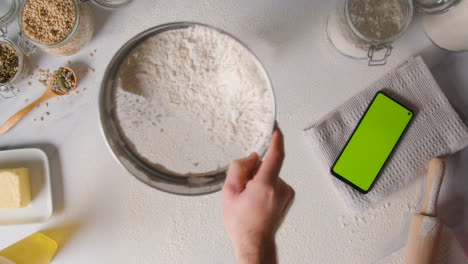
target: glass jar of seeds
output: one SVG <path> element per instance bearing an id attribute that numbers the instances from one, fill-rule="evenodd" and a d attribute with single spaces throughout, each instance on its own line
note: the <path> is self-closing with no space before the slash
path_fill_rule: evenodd
<path id="1" fill-rule="evenodd" d="M 4 98 L 8 98 L 13 97 L 16 95 L 14 90 L 12 86 L 19 81 L 27 77 L 30 69 L 29 57 L 25 56 L 19 47 L 13 42 L 6 38 L 0 38 L 0 96 Z"/>
<path id="2" fill-rule="evenodd" d="M 15 18 L 19 7 L 19 0 L 2 0 L 0 3 L 0 97 L 9 98 L 15 96 L 15 92 L 13 89 L 12 85 L 27 76 L 29 69 L 29 61 L 28 57 L 24 55 L 20 48 L 14 43 L 6 37 L 8 24 Z"/>
<path id="3" fill-rule="evenodd" d="M 339 3 L 337 8 L 332 11 L 328 17 L 326 29 L 328 39 L 333 47 L 339 52 L 345 56 L 355 59 L 367 59 L 370 66 L 379 65 L 384 65 L 392 50 L 391 44 L 404 33 L 412 20 L 413 12 L 413 0 L 344 0 Z"/>
<path id="4" fill-rule="evenodd" d="M 25 0 L 21 5 L 19 10 L 18 19 L 21 31 L 20 34 L 20 46 L 25 50 L 27 55 L 35 51 L 36 46 L 47 53 L 67 56 L 78 52 L 91 40 L 94 30 L 94 17 L 88 5 L 80 3 L 78 0 Z"/>

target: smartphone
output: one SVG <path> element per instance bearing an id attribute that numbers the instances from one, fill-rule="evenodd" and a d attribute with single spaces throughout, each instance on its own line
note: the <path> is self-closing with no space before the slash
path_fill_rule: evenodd
<path id="1" fill-rule="evenodd" d="M 331 169 L 331 174 L 365 194 L 370 190 L 375 180 L 402 136 L 413 117 L 413 112 L 409 109 L 393 99 L 381 92 L 378 92 L 369 106 L 349 139 Z"/>

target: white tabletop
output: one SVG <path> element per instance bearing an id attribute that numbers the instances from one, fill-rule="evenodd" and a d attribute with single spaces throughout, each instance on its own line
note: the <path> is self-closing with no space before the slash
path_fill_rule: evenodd
<path id="1" fill-rule="evenodd" d="M 361 90 L 410 56 L 421 54 L 454 105 L 468 117 L 468 53 L 449 54 L 435 47 L 424 35 L 419 16 L 415 18 L 407 33 L 394 44 L 395 49 L 386 66 L 369 68 L 366 63 L 344 58 L 329 48 L 324 29 L 326 18 L 337 1 L 313 1 L 305 0 L 283 1 L 214 1 L 210 0 L 188 1 L 180 0 L 168 1 L 134 0 L 131 5 L 111 11 L 90 3 L 96 19 L 95 37 L 79 54 L 68 57 L 58 57 L 39 52 L 32 55 L 32 65 L 51 70 L 71 61 L 74 68 L 95 68 L 80 78 L 78 94 L 53 100 L 36 108 L 10 132 L 0 137 L 0 149 L 38 147 L 47 152 L 51 165 L 55 213 L 48 223 L 0 227 L 0 249 L 34 232 L 50 228 L 63 245 L 52 263 L 234 263 L 233 253 L 222 220 L 219 193 L 196 197 L 175 196 L 150 188 L 133 177 L 118 164 L 107 147 L 100 128 L 98 97 L 102 76 L 112 56 L 130 38 L 145 29 L 162 23 L 178 21 L 196 21 L 222 28 L 244 41 L 259 57 L 267 69 L 274 85 L 278 107 L 278 121 L 285 134 L 287 156 L 281 176 L 296 189 L 296 200 L 278 236 L 280 263 L 372 263 L 403 245 L 401 235 L 408 226 L 409 210 L 397 202 L 396 195 L 385 201 L 397 217 L 388 225 L 380 225 L 388 215 L 377 215 L 363 225 L 357 219 L 369 212 L 354 216 L 334 193 L 327 177 L 318 169 L 301 133 L 304 128 Z M 441 199 L 446 209 L 452 201 L 458 201 L 458 210 L 468 211 L 467 193 L 466 164 L 468 149 L 449 159 L 448 171 L 452 176 L 447 177 L 443 186 Z M 30 87 L 27 80 L 17 86 L 20 90 L 18 97 L 0 102 L 0 123 L 30 102 L 41 95 L 45 88 L 35 80 Z M 461 263 L 463 258 L 453 237 L 448 233 L 450 253 L 446 263 Z M 401 191 L 409 192 L 422 190 L 422 179 Z M 8 35 L 12 37 L 16 26 L 10 26 Z M 88 55 L 96 50 L 95 56 Z M 467 223 L 466 217 L 460 221 Z"/>

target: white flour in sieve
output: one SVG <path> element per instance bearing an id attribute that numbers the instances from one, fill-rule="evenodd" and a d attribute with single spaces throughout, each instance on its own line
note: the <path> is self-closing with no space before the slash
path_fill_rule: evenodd
<path id="1" fill-rule="evenodd" d="M 270 83 L 262 67 L 253 55 L 242 45 L 230 37 L 215 30 L 201 26 L 194 26 L 184 29 L 170 30 L 147 39 L 134 49 L 121 66 L 115 94 L 116 104 L 116 113 L 121 129 L 134 151 L 144 159 L 160 169 L 179 174 L 198 175 L 221 170 L 227 167 L 232 159 L 243 157 L 254 151 L 261 151 L 267 143 L 272 132 L 274 117 L 274 103 Z"/>

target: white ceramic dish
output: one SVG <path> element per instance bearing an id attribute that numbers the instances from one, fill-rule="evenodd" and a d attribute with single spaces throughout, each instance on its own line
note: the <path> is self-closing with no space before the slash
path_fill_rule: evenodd
<path id="1" fill-rule="evenodd" d="M 32 199 L 30 204 L 26 207 L 17 209 L 0 209 L 0 225 L 10 225 L 17 224 L 36 223 L 46 221 L 51 217 L 53 212 L 52 195 L 50 176 L 49 164 L 47 156 L 42 150 L 31 148 L 29 149 L 21 149 L 0 151 L 0 168 L 13 168 L 24 167 L 29 168 L 30 183 Z"/>

